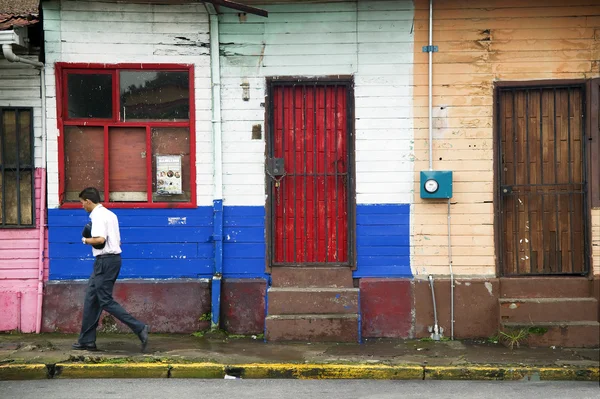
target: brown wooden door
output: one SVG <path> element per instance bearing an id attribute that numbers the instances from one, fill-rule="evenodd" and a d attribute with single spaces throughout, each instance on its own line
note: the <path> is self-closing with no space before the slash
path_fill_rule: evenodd
<path id="1" fill-rule="evenodd" d="M 587 273 L 588 267 L 585 251 L 587 238 L 586 229 L 584 110 L 584 90 L 582 86 L 555 86 L 557 87 L 500 88 L 498 92 L 499 154 L 499 193 L 501 262 L 503 275 L 579 275 Z"/>

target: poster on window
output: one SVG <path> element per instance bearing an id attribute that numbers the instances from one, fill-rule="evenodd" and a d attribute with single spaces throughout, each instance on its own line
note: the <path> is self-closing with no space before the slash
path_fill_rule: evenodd
<path id="1" fill-rule="evenodd" d="M 179 155 L 170 155 L 166 156 L 156 156 L 156 194 L 161 195 L 169 195 L 182 194 L 182 169 L 181 171 L 182 157 Z"/>

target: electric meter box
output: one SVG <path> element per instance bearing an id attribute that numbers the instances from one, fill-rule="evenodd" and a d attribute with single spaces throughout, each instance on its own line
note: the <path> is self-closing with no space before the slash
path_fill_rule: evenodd
<path id="1" fill-rule="evenodd" d="M 420 171 L 420 196 L 424 199 L 447 199 L 452 197 L 452 171 Z"/>

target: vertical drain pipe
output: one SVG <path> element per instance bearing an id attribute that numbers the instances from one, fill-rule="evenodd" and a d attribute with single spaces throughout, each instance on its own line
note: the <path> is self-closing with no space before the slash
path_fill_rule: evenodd
<path id="1" fill-rule="evenodd" d="M 17 292 L 18 314 L 17 327 L 17 332 L 22 333 L 22 310 L 21 312 L 22 304 L 22 294 L 19 290 L 19 292 Z"/>
<path id="2" fill-rule="evenodd" d="M 433 47 L 432 38 L 433 6 L 432 4 L 433 0 L 430 0 L 429 5 L 429 39 L 428 46 L 429 44 L 428 59 L 428 117 L 429 139 L 429 171 L 433 170 L 433 149 L 432 145 L 433 135 L 432 108 L 432 67 Z"/>
<path id="3" fill-rule="evenodd" d="M 433 133 L 432 110 L 433 107 L 432 102 L 432 68 L 433 46 L 433 0 L 429 0 L 429 35 L 428 46 L 429 44 L 428 53 L 428 118 L 429 140 L 429 171 L 433 170 Z M 436 304 L 434 288 L 434 280 L 432 274 L 428 277 L 431 290 L 434 314 L 434 324 L 432 334 L 432 340 L 440 340 L 440 336 L 439 329 Z"/>
<path id="4" fill-rule="evenodd" d="M 429 275 L 429 281 L 431 289 L 433 306 L 434 314 L 434 325 L 432 333 L 432 339 L 437 341 L 440 340 L 440 332 L 438 322 L 436 304 L 434 288 L 434 280 L 432 275 Z"/>
<path id="5" fill-rule="evenodd" d="M 219 43 L 219 22 L 217 13 L 213 5 L 209 3 L 204 3 L 210 18 L 210 49 L 212 92 L 212 121 L 213 139 L 214 173 L 213 225 L 214 227 L 213 238 L 215 246 L 214 261 L 214 268 L 211 287 L 211 329 L 214 330 L 218 329 L 220 325 L 220 311 L 221 289 L 223 266 L 223 188 L 222 178 L 223 172 L 222 147 L 221 102 L 220 62 Z"/>
<path id="6" fill-rule="evenodd" d="M 43 287 L 44 269 L 45 251 L 46 213 L 46 200 L 47 202 L 46 194 L 47 154 L 46 114 L 46 103 L 45 99 L 46 95 L 45 82 L 45 70 L 42 66 L 40 69 L 41 92 L 42 102 L 41 106 L 42 132 L 42 152 L 40 187 L 39 245 L 40 255 L 38 261 L 38 287 L 37 300 L 36 323 L 36 333 L 40 333 L 42 328 L 43 308 Z"/>
<path id="7" fill-rule="evenodd" d="M 448 200 L 448 209 L 447 216 L 448 214 L 447 220 L 448 219 L 447 225 L 448 229 L 448 258 L 451 284 L 450 289 L 451 287 L 451 339 L 454 340 L 454 283 L 454 279 L 452 261 L 451 231 L 451 208 L 450 197 Z"/>

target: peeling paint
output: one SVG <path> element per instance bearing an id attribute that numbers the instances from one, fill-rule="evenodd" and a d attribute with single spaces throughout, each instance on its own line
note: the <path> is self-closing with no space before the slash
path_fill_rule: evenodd
<path id="1" fill-rule="evenodd" d="M 493 287 L 491 283 L 489 282 L 485 282 L 484 285 L 488 291 L 491 297 L 492 295 L 493 297 Z"/>
<path id="2" fill-rule="evenodd" d="M 186 225 L 187 223 L 187 217 L 170 217 L 167 219 L 169 225 Z"/>

